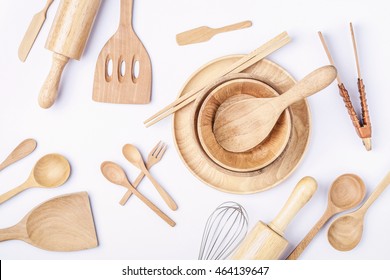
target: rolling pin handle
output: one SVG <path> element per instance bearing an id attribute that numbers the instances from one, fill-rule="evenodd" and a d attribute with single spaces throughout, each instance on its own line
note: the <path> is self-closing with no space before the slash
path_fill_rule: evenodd
<path id="1" fill-rule="evenodd" d="M 69 58 L 57 53 L 54 53 L 53 56 L 52 66 L 49 74 L 42 88 L 38 99 L 39 105 L 43 108 L 47 109 L 53 105 L 56 99 L 58 94 L 58 90 L 62 74 L 63 71 L 66 65 L 69 60 Z"/>

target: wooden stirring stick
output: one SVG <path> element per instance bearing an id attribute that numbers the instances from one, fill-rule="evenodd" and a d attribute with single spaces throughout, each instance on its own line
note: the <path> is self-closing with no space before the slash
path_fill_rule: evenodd
<path id="1" fill-rule="evenodd" d="M 351 33 L 354 49 L 356 64 L 358 73 L 358 90 L 360 95 L 362 115 L 362 122 L 358 117 L 356 112 L 353 106 L 348 92 L 341 80 L 339 76 L 337 76 L 338 85 L 340 94 L 344 102 L 349 114 L 356 131 L 358 135 L 362 140 L 365 147 L 368 152 L 372 149 L 371 138 L 371 125 L 366 97 L 365 87 L 363 81 L 361 77 L 361 73 L 357 51 L 356 42 L 354 33 L 352 23 L 350 23 L 350 27 Z M 321 32 L 318 32 L 321 41 L 329 60 L 332 65 L 334 65 L 334 62 L 326 43 L 324 38 Z"/>

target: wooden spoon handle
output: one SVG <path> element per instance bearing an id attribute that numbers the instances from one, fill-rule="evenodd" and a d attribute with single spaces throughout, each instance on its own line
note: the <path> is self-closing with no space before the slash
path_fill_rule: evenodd
<path id="1" fill-rule="evenodd" d="M 120 24 L 127 27 L 132 25 L 133 6 L 133 0 L 121 0 L 120 5 Z"/>
<path id="2" fill-rule="evenodd" d="M 8 228 L 2 229 L 0 229 L 0 243 L 1 241 L 14 240 L 27 240 L 28 238 L 25 228 L 25 227 L 19 224 L 16 225 Z"/>
<path id="3" fill-rule="evenodd" d="M 32 186 L 31 185 L 28 181 L 19 186 L 1 195 L 0 196 L 0 204 L 1 204 L 18 194 L 23 191 Z"/>
<path id="4" fill-rule="evenodd" d="M 375 201 L 380 195 L 390 184 L 390 171 L 382 180 L 364 204 L 358 211 L 363 215 L 368 209 Z"/>
<path id="5" fill-rule="evenodd" d="M 247 28 L 252 26 L 252 22 L 250 21 L 245 21 L 241 22 L 233 24 L 218 28 L 215 28 L 216 33 L 228 32 L 231 31 Z"/>
<path id="6" fill-rule="evenodd" d="M 41 90 L 38 101 L 40 106 L 45 109 L 51 107 L 54 103 L 56 99 L 58 94 L 58 90 L 63 70 L 70 58 L 64 56 L 60 54 L 54 53 L 53 56 L 52 66 L 49 74 Z"/>
<path id="7" fill-rule="evenodd" d="M 33 139 L 26 139 L 17 146 L 11 153 L 0 165 L 0 171 L 19 160 L 20 160 L 32 153 L 35 149 L 37 145 L 37 142 Z"/>
<path id="8" fill-rule="evenodd" d="M 298 212 L 311 198 L 315 192 L 317 188 L 317 183 L 315 179 L 311 177 L 305 177 L 300 180 L 296 186 L 282 209 L 277 216 L 268 226 L 283 237 L 284 231 L 288 225 L 292 220 Z"/>
<path id="9" fill-rule="evenodd" d="M 314 94 L 325 88 L 329 85 L 336 79 L 337 75 L 337 71 L 335 67 L 331 65 L 327 65 L 329 66 L 324 66 L 315 70 L 306 76 L 301 80 L 298 83 L 285 93 L 278 97 L 279 102 L 283 103 L 282 107 L 285 108 L 298 101 Z"/>

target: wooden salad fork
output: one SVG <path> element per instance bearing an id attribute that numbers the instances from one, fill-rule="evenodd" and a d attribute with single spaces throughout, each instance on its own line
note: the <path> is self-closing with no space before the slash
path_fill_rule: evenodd
<path id="1" fill-rule="evenodd" d="M 148 156 L 147 160 L 146 167 L 148 170 L 154 165 L 160 161 L 165 153 L 167 146 L 166 144 L 160 141 L 159 141 L 156 146 L 152 149 Z M 121 206 L 125 205 L 128 200 L 132 194 L 132 191 L 129 189 L 125 194 L 120 201 Z M 145 174 L 141 171 L 137 178 L 136 179 L 133 184 L 134 188 L 136 188 L 145 176 Z"/>

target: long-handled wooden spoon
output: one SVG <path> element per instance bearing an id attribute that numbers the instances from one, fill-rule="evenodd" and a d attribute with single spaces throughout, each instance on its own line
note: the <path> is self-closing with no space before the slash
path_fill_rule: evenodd
<path id="1" fill-rule="evenodd" d="M 214 133 L 217 140 L 222 147 L 231 152 L 244 152 L 254 147 L 260 143 L 267 137 L 277 121 L 280 115 L 287 107 L 296 102 L 320 91 L 332 83 L 335 79 L 337 75 L 336 67 L 328 65 L 320 68 L 310 73 L 289 90 L 280 96 L 273 98 L 260 98 L 240 101 L 229 106 L 218 114 L 214 123 Z"/>
<path id="2" fill-rule="evenodd" d="M 61 155 L 57 154 L 49 154 L 38 160 L 31 172 L 29 177 L 24 183 L 17 187 L 0 196 L 0 204 L 6 201 L 21 192 L 29 188 L 35 187 L 48 188 L 52 188 L 60 186 L 66 182 L 70 175 L 70 165 L 66 158 Z"/>
<path id="3" fill-rule="evenodd" d="M 342 251 L 347 251 L 351 250 L 357 246 L 361 239 L 363 232 L 363 228 L 364 216 L 368 209 L 372 204 L 386 188 L 390 183 L 390 171 L 376 188 L 374 191 L 364 204 L 357 210 L 351 213 L 344 215 L 333 222 L 330 227 L 328 231 L 328 239 L 331 245 L 336 249 Z"/>
<path id="4" fill-rule="evenodd" d="M 132 186 L 127 177 L 123 169 L 118 165 L 112 162 L 106 161 L 101 164 L 101 171 L 105 178 L 112 183 L 126 187 L 151 209 L 166 222 L 173 227 L 177 224 L 171 219 L 156 206 L 139 192 L 139 191 Z"/>
<path id="5" fill-rule="evenodd" d="M 218 28 L 211 28 L 207 26 L 203 26 L 196 28 L 180 33 L 176 35 L 176 40 L 179 45 L 184 45 L 198 43 L 207 41 L 217 34 L 241 29 L 251 27 L 253 23 L 250 21 L 245 21 L 237 23 Z"/>
<path id="6" fill-rule="evenodd" d="M 37 142 L 33 139 L 26 139 L 18 145 L 2 163 L 0 163 L 0 171 L 19 160 L 20 160 L 29 155 L 34 151 L 37 145 Z"/>
<path id="7" fill-rule="evenodd" d="M 364 198 L 365 194 L 365 187 L 364 183 L 361 178 L 354 174 L 344 174 L 340 176 L 333 182 L 328 194 L 328 205 L 326 210 L 323 215 L 301 242 L 300 242 L 288 257 L 287 260 L 296 260 L 301 254 L 313 239 L 328 220 L 336 214 L 355 207 L 361 203 Z"/>
<path id="8" fill-rule="evenodd" d="M 152 183 L 160 194 L 169 207 L 173 210 L 177 210 L 177 206 L 175 202 L 167 192 L 161 187 L 159 183 L 155 180 L 147 169 L 145 165 L 141 155 L 139 151 L 135 146 L 130 144 L 127 144 L 123 147 L 122 152 L 126 159 L 135 166 L 139 168 L 148 178 Z"/>

